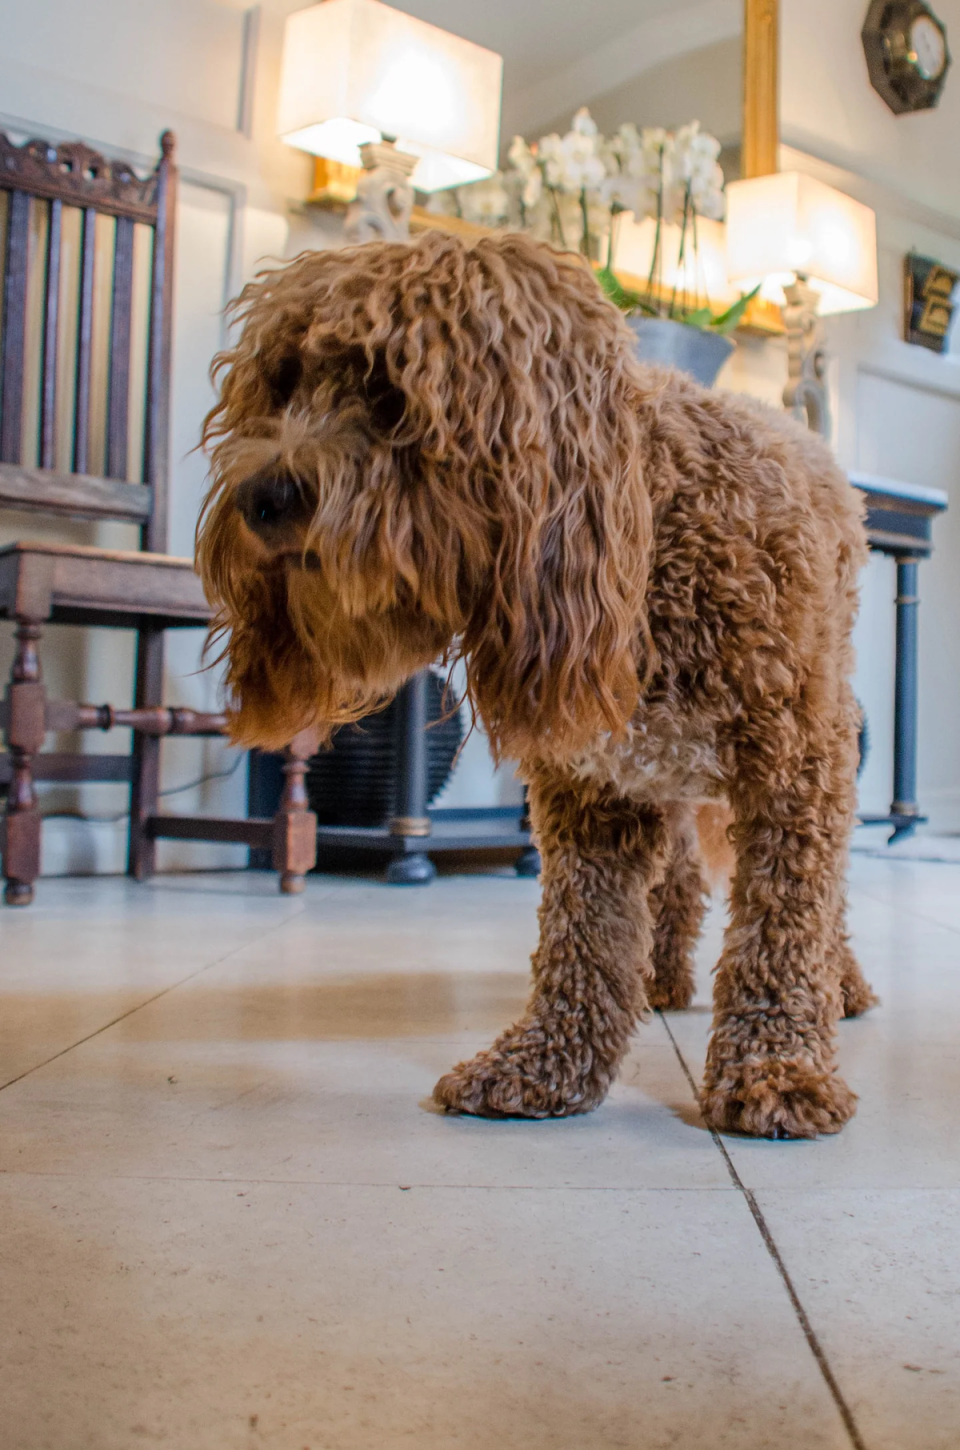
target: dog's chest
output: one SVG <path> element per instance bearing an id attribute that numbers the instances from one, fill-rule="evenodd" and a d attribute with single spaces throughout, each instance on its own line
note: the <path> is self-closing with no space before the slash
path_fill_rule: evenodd
<path id="1" fill-rule="evenodd" d="M 724 783 L 714 732 L 701 722 L 680 718 L 670 708 L 647 708 L 634 717 L 624 737 L 615 741 L 606 735 L 571 763 L 577 776 L 614 786 L 623 797 L 652 801 L 716 799 L 724 794 Z"/>

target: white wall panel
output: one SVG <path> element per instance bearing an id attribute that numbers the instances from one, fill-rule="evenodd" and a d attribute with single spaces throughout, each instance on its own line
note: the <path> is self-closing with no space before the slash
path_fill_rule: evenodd
<path id="1" fill-rule="evenodd" d="M 865 365 L 860 371 L 858 394 L 858 465 L 866 471 L 946 490 L 951 500 L 947 513 L 933 521 L 935 550 L 931 559 L 920 565 L 919 797 L 935 828 L 960 831 L 960 525 L 960 398 L 871 372 Z M 877 736 L 877 758 L 863 787 L 870 792 L 869 808 L 889 805 L 889 784 L 885 800 L 877 802 L 880 763 L 889 771 L 892 697 L 893 593 L 892 565 L 885 569 L 885 599 L 879 589 L 879 568 L 868 581 L 859 636 L 863 654 L 859 676 L 870 701 L 864 698 Z"/>
<path id="2" fill-rule="evenodd" d="M 781 123 L 783 138 L 791 145 L 865 175 L 913 199 L 960 216 L 960 169 L 957 165 L 957 138 L 960 134 L 960 86 L 955 63 L 937 109 L 896 117 L 869 83 L 860 35 L 867 4 L 840 0 L 781 0 Z M 933 8 L 949 29 L 954 53 L 960 31 L 960 0 L 937 0 Z"/>
<path id="3" fill-rule="evenodd" d="M 88 0 L 70 5 L 43 0 L 38 3 L 4 5 L 2 36 L 2 53 L 19 67 L 39 71 L 125 97 L 136 105 L 158 105 L 171 112 L 227 128 L 236 128 L 240 117 L 244 37 L 244 12 L 205 0 Z"/>

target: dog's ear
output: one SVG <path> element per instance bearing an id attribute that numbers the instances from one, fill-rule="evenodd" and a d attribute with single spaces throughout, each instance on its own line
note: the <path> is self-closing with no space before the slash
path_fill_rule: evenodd
<path id="1" fill-rule="evenodd" d="M 263 270 L 228 308 L 228 317 L 237 333 L 235 345 L 215 355 L 211 367 L 211 379 L 218 394 L 217 401 L 204 420 L 202 440 L 205 447 L 232 433 L 258 432 L 264 420 L 282 412 L 290 402 L 303 374 L 301 347 L 309 320 L 303 316 L 303 289 L 289 286 L 290 268 L 275 268 Z"/>
<path id="2" fill-rule="evenodd" d="M 629 330 L 599 290 L 587 266 L 519 235 L 485 239 L 469 249 L 438 249 L 416 323 L 404 328 L 403 353 L 391 369 L 404 384 L 408 417 L 420 442 L 422 477 L 435 473 L 433 514 L 457 526 L 445 557 L 458 571 L 462 599 L 470 601 L 462 640 L 470 691 L 498 756 L 571 755 L 604 731 L 621 732 L 636 706 L 641 679 L 650 669 L 652 650 L 646 625 L 645 596 L 652 529 L 649 498 L 644 483 L 638 378 Z"/>

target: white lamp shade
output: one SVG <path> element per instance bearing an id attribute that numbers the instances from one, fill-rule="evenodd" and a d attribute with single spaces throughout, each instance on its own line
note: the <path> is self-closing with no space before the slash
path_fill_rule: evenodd
<path id="1" fill-rule="evenodd" d="M 723 223 L 699 216 L 696 221 L 696 248 L 694 244 L 692 223 L 688 223 L 683 259 L 679 258 L 682 230 L 679 224 L 661 224 L 660 257 L 653 284 L 673 293 L 674 287 L 687 305 L 693 305 L 696 298 L 700 305 L 730 305 L 738 299 L 740 291 L 728 282 L 726 269 L 725 231 Z M 645 283 L 650 276 L 656 241 L 656 221 L 648 216 L 638 223 L 631 212 L 619 214 L 615 221 L 614 272 Z"/>
<path id="2" fill-rule="evenodd" d="M 328 0 L 287 17 L 280 86 L 279 133 L 289 145 L 353 166 L 361 166 L 359 145 L 385 136 L 395 139 L 399 150 L 420 157 L 411 182 L 419 190 L 432 191 L 481 179 L 497 168 L 502 64 L 501 56 L 374 0 Z"/>
<path id="3" fill-rule="evenodd" d="M 783 288 L 802 274 L 820 295 L 819 312 L 823 315 L 872 307 L 878 302 L 877 255 L 875 214 L 869 207 L 809 176 L 791 171 L 731 182 L 727 186 L 727 270 L 730 280 L 745 291 L 761 283 L 761 296 L 783 305 Z"/>

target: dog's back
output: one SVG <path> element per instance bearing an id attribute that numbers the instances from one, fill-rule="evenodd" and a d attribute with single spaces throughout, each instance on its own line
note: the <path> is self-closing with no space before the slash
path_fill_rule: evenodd
<path id="1" fill-rule="evenodd" d="M 821 534 L 821 550 L 828 537 L 838 548 L 836 578 L 844 591 L 866 559 L 862 497 L 851 485 L 825 440 L 794 420 L 789 414 L 746 395 L 704 389 L 675 370 L 638 364 L 637 374 L 642 392 L 647 441 L 645 481 L 653 499 L 655 516 L 666 517 L 676 496 L 698 497 L 707 512 L 722 510 L 726 526 L 740 526 L 742 538 L 777 551 L 786 521 Z"/>
<path id="2" fill-rule="evenodd" d="M 850 484 L 825 442 L 783 414 L 749 398 L 702 389 L 674 371 L 638 367 L 645 448 L 643 477 L 653 508 L 653 551 L 647 598 L 649 621 L 661 668 L 648 697 L 671 696 L 689 706 L 698 696 L 712 700 L 710 714 L 725 713 L 721 696 L 739 713 L 752 697 L 769 705 L 821 687 L 834 689 L 853 666 L 849 639 L 857 601 L 857 579 L 866 555 L 862 497 Z"/>

